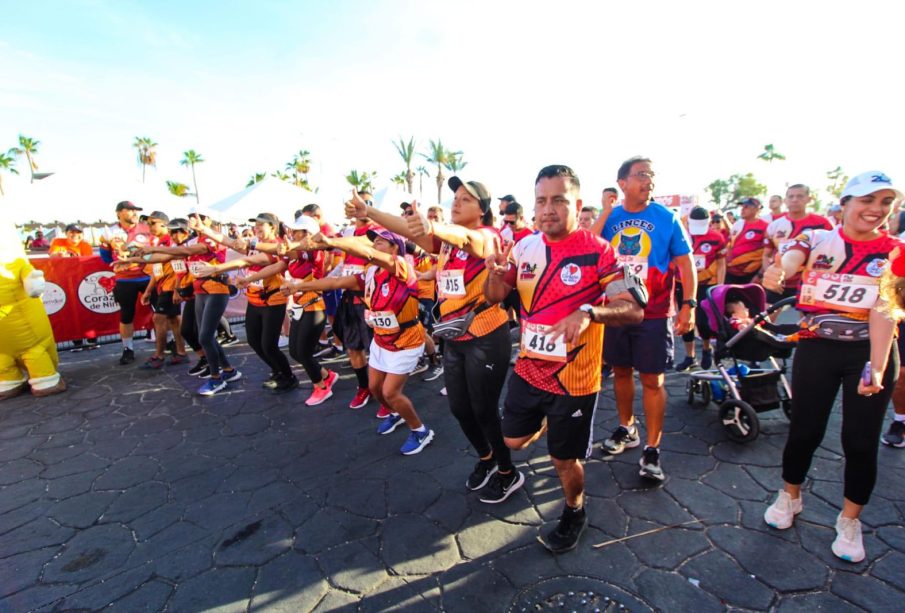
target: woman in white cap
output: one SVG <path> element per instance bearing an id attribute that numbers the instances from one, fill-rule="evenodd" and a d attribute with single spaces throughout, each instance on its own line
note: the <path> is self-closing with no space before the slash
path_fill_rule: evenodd
<path id="1" fill-rule="evenodd" d="M 785 278 L 801 273 L 796 307 L 805 314 L 793 366 L 791 422 L 782 460 L 783 489 L 764 514 L 765 522 L 776 529 L 788 529 L 803 508 L 801 490 L 814 454 L 821 443 L 840 387 L 842 391 L 842 447 L 845 458 L 844 501 L 836 522 L 836 536 L 831 549 L 837 557 L 853 563 L 865 559 L 859 516 L 869 499 L 876 480 L 878 446 L 883 420 L 899 369 L 898 351 L 883 351 L 872 358 L 869 338 L 882 333 L 891 339 L 894 323 L 877 309 L 880 277 L 888 265 L 889 254 L 902 243 L 881 229 L 889 217 L 893 201 L 903 195 L 883 172 L 867 172 L 850 179 L 842 194 L 843 222 L 831 230 L 807 230 L 788 243 L 783 253 L 765 272 L 763 286 L 777 291 Z M 864 373 L 875 387 L 870 394 L 858 394 L 858 385 Z"/>

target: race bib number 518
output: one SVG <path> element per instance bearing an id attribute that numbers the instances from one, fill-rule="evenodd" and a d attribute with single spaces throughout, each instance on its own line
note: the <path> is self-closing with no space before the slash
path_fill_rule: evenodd
<path id="1" fill-rule="evenodd" d="M 800 304 L 813 307 L 845 312 L 867 314 L 874 307 L 879 295 L 879 279 L 862 275 L 851 275 L 810 271 L 803 274 L 800 298 Z"/>

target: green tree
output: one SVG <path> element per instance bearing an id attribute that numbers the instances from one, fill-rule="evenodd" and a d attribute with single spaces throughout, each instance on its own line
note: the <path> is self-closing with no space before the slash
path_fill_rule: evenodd
<path id="1" fill-rule="evenodd" d="M 429 176 L 429 170 L 425 166 L 421 165 L 416 168 L 419 179 L 419 200 L 423 199 L 423 179 L 425 176 Z"/>
<path id="2" fill-rule="evenodd" d="M 453 152 L 448 152 L 448 161 L 444 164 L 445 168 L 455 175 L 465 167 L 468 163 L 463 160 L 463 152 L 459 151 Z"/>
<path id="3" fill-rule="evenodd" d="M 444 166 L 449 163 L 449 152 L 442 143 L 441 138 L 436 141 L 429 139 L 429 153 L 425 154 L 421 154 L 428 162 L 437 165 L 437 171 L 436 179 L 437 189 L 437 202 L 439 203 L 442 198 L 442 189 L 444 184 L 445 178 L 443 171 Z"/>
<path id="4" fill-rule="evenodd" d="M 725 208 L 730 208 L 743 199 L 751 197 L 757 197 L 767 193 L 767 187 L 757 181 L 753 174 L 749 172 L 743 175 L 739 174 L 732 175 L 729 180 L 731 187 L 731 198 Z"/>
<path id="5" fill-rule="evenodd" d="M 263 173 L 256 173 L 252 175 L 246 185 L 247 188 L 257 183 L 263 181 L 267 176 L 267 172 Z"/>
<path id="6" fill-rule="evenodd" d="M 15 153 L 11 150 L 7 153 L 0 153 L 0 196 L 4 195 L 2 180 L 2 172 L 7 172 L 11 174 L 19 174 L 15 167 Z"/>
<path id="7" fill-rule="evenodd" d="M 194 190 L 195 190 L 194 194 L 196 199 L 196 203 L 200 202 L 199 197 L 195 169 L 196 164 L 202 163 L 205 161 L 200 154 L 191 149 L 184 152 L 184 157 L 179 163 L 184 166 L 188 166 L 191 168 Z"/>
<path id="8" fill-rule="evenodd" d="M 310 152 L 306 150 L 301 150 L 285 165 L 285 170 L 289 171 L 290 181 L 295 185 L 312 192 L 307 176 L 310 171 L 311 162 L 310 157 Z"/>
<path id="9" fill-rule="evenodd" d="M 724 200 L 731 192 L 731 187 L 729 182 L 724 179 L 716 179 L 709 184 L 705 189 L 710 195 L 710 201 L 722 209 Z"/>
<path id="10" fill-rule="evenodd" d="M 347 182 L 359 192 L 364 191 L 373 192 L 373 182 L 376 177 L 377 173 L 376 171 L 369 172 L 352 169 L 346 177 Z"/>
<path id="11" fill-rule="evenodd" d="M 764 151 L 756 157 L 767 162 L 772 162 L 776 160 L 780 160 L 781 161 L 786 159 L 786 156 L 776 151 L 773 144 L 768 144 L 764 146 Z"/>
<path id="12" fill-rule="evenodd" d="M 836 168 L 826 173 L 827 177 L 831 182 L 827 187 L 826 191 L 831 194 L 837 199 L 840 198 L 845 186 L 849 180 L 849 176 L 845 174 L 841 166 L 837 166 Z"/>
<path id="13" fill-rule="evenodd" d="M 405 188 L 407 184 L 406 178 L 406 172 L 403 171 L 396 175 L 391 178 L 392 183 L 401 187 Z"/>
<path id="14" fill-rule="evenodd" d="M 189 191 L 189 186 L 185 184 L 173 181 L 166 180 L 166 182 L 169 192 L 174 195 L 180 197 L 187 197 L 191 195 Z"/>
<path id="15" fill-rule="evenodd" d="M 404 161 L 406 169 L 404 174 L 406 187 L 409 193 L 413 193 L 413 186 L 414 174 L 412 170 L 412 162 L 414 158 L 415 150 L 415 144 L 414 137 L 410 137 L 407 143 L 400 135 L 398 142 L 393 142 L 397 152 Z"/>
<path id="16" fill-rule="evenodd" d="M 38 146 L 40 145 L 40 141 L 25 136 L 20 134 L 18 138 L 19 146 L 9 150 L 18 157 L 25 156 L 27 160 L 30 171 L 30 182 L 34 183 L 35 173 L 38 167 L 34 158 L 38 151 Z"/>
<path id="17" fill-rule="evenodd" d="M 156 148 L 158 144 L 148 137 L 136 137 L 132 145 L 137 149 L 138 163 L 142 169 L 142 182 L 145 183 L 145 172 L 147 166 L 151 166 L 156 167 Z"/>
<path id="18" fill-rule="evenodd" d="M 276 170 L 271 173 L 271 176 L 280 180 L 289 182 L 292 178 L 290 175 L 280 170 Z"/>

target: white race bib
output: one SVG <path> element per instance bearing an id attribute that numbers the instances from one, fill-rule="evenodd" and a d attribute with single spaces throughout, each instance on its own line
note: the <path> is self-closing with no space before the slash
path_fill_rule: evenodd
<path id="1" fill-rule="evenodd" d="M 163 271 L 163 264 L 159 263 L 153 263 L 152 266 L 152 275 L 156 280 L 163 276 L 164 272 Z"/>
<path id="2" fill-rule="evenodd" d="M 439 295 L 445 297 L 464 297 L 466 293 L 464 278 L 464 270 L 460 269 L 454 269 L 452 270 L 443 270 L 439 271 L 437 289 Z"/>
<path id="3" fill-rule="evenodd" d="M 199 278 L 199 272 L 206 264 L 200 261 L 189 261 L 189 270 L 194 277 Z"/>
<path id="4" fill-rule="evenodd" d="M 700 271 L 706 268 L 706 255 L 695 254 L 693 257 L 696 270 Z"/>
<path id="5" fill-rule="evenodd" d="M 361 275 L 364 271 L 364 267 L 361 265 L 347 264 L 343 264 L 342 269 L 342 276 L 346 276 Z"/>
<path id="6" fill-rule="evenodd" d="M 521 350 L 521 355 L 525 357 L 561 362 L 567 361 L 567 349 L 564 335 L 557 338 L 555 342 L 551 340 L 550 326 L 525 322 L 522 329 Z"/>
<path id="7" fill-rule="evenodd" d="M 187 272 L 186 261 L 181 259 L 171 260 L 171 265 L 174 272 L 178 274 L 184 274 Z"/>
<path id="8" fill-rule="evenodd" d="M 399 325 L 395 314 L 391 311 L 373 311 L 367 310 L 365 320 L 371 327 L 392 330 L 399 330 Z"/>
<path id="9" fill-rule="evenodd" d="M 616 256 L 619 263 L 628 265 L 631 271 L 637 276 L 643 280 L 647 281 L 648 269 L 648 258 L 644 256 L 626 255 L 620 255 L 622 254 Z"/>
<path id="10" fill-rule="evenodd" d="M 863 275 L 854 275 L 808 271 L 803 274 L 799 301 L 801 305 L 853 313 L 867 314 L 874 306 L 879 296 L 879 279 Z"/>

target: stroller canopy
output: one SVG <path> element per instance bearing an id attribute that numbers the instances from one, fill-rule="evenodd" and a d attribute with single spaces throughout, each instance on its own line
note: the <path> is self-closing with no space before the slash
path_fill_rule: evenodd
<path id="1" fill-rule="evenodd" d="M 766 295 L 763 287 L 756 284 L 747 284 L 745 285 L 719 285 L 712 288 L 708 291 L 708 297 L 701 306 L 705 313 L 711 330 L 722 333 L 726 332 L 725 317 L 726 303 L 731 299 L 740 300 L 747 305 L 752 316 L 762 312 L 766 309 Z"/>

